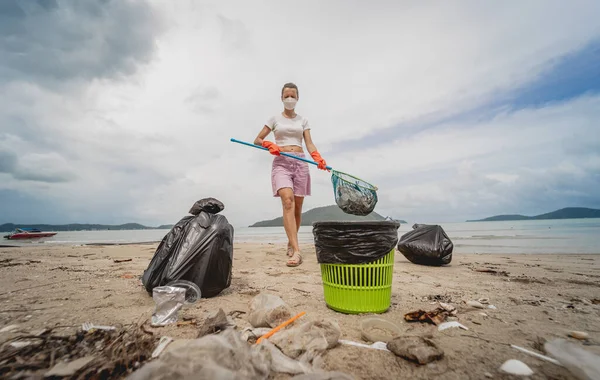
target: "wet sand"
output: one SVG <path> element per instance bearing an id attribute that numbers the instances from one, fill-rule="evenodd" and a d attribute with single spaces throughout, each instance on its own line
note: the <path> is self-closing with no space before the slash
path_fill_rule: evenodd
<path id="1" fill-rule="evenodd" d="M 509 378 L 497 370 L 508 359 L 519 359 L 535 370 L 532 379 L 573 379 L 566 369 L 519 352 L 508 345 L 513 344 L 532 350 L 538 350 L 540 341 L 566 336 L 570 330 L 589 332 L 591 345 L 584 346 L 588 350 L 600 355 L 600 273 L 600 255 L 465 255 L 455 252 L 452 263 L 445 267 L 429 267 L 412 264 L 396 252 L 391 308 L 379 317 L 397 323 L 405 335 L 431 335 L 433 340 L 444 352 L 443 359 L 422 367 L 387 352 L 342 345 L 329 350 L 324 356 L 326 368 L 352 374 L 358 379 L 379 379 L 400 378 L 427 379 L 441 376 L 445 379 L 484 379 L 487 373 L 498 379 Z M 153 256 L 157 243 L 139 245 L 101 246 L 0 248 L 0 327 L 17 324 L 19 331 L 0 334 L 0 343 L 20 333 L 56 326 L 56 331 L 73 332 L 85 322 L 107 325 L 126 325 L 150 320 L 155 303 L 141 285 L 139 278 Z M 261 291 L 280 296 L 296 312 L 305 311 L 310 318 L 333 318 L 340 324 L 343 339 L 361 342 L 360 322 L 368 315 L 344 315 L 331 310 L 325 305 L 319 267 L 312 247 L 304 247 L 304 263 L 298 268 L 286 268 L 285 245 L 261 244 L 239 244 L 235 246 L 232 285 L 215 298 L 204 299 L 182 310 L 180 317 L 192 317 L 202 321 L 204 314 L 221 308 L 232 316 L 240 329 L 249 326 L 246 317 L 251 299 Z M 404 314 L 420 309 L 429 310 L 436 308 L 435 299 L 442 299 L 458 308 L 458 320 L 470 330 L 451 329 L 439 332 L 433 324 L 404 322 Z M 198 327 L 193 325 L 148 328 L 158 337 L 168 335 L 177 338 L 195 338 Z M 467 306 L 465 301 L 486 298 L 496 309 L 477 309 Z M 285 379 L 289 375 L 277 374 L 272 378 Z M 483 269 L 492 270 L 497 273 L 477 271 Z"/>

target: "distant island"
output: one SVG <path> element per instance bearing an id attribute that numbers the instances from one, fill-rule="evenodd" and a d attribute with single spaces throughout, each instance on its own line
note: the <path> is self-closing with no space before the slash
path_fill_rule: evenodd
<path id="1" fill-rule="evenodd" d="M 18 228 L 29 228 L 38 229 L 44 231 L 80 231 L 103 230 L 133 230 L 166 229 L 171 229 L 173 225 L 163 225 L 156 227 L 150 227 L 135 223 L 129 223 L 118 225 L 88 224 L 67 224 L 61 225 L 39 224 L 19 224 L 8 223 L 0 225 L 0 232 L 11 232 Z"/>
<path id="2" fill-rule="evenodd" d="M 570 219 L 600 218 L 600 209 L 596 209 L 576 207 L 570 207 L 535 216 L 526 216 L 518 214 L 506 215 L 498 215 L 478 220 L 467 220 L 467 222 L 498 221 L 509 221 L 532 220 Z"/>
<path id="3" fill-rule="evenodd" d="M 301 226 L 310 226 L 313 222 L 320 221 L 370 221 L 391 220 L 395 220 L 406 225 L 406 221 L 393 219 L 389 217 L 384 217 L 375 212 L 373 212 L 366 216 L 357 216 L 344 213 L 337 205 L 326 206 L 314 208 L 303 213 L 302 216 Z M 283 221 L 282 216 L 274 219 L 256 222 L 248 227 L 279 227 L 283 226 Z"/>

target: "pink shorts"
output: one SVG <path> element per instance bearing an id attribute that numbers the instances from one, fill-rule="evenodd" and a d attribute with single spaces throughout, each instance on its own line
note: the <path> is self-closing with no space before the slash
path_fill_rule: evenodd
<path id="1" fill-rule="evenodd" d="M 273 195 L 278 198 L 278 190 L 282 188 L 291 188 L 293 191 L 293 195 L 301 197 L 311 195 L 311 181 L 308 163 L 288 157 L 282 156 L 276 156 L 273 161 L 271 177 L 272 181 Z M 289 154 L 293 154 L 300 157 L 305 158 L 304 153 L 288 152 Z"/>

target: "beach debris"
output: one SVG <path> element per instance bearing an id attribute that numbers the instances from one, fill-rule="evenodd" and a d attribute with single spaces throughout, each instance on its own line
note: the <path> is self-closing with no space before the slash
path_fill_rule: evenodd
<path id="1" fill-rule="evenodd" d="M 584 349 L 579 345 L 565 339 L 559 338 L 545 343 L 544 348 L 546 352 L 555 358 L 577 378 L 581 380 L 600 379 L 600 356 L 594 354 Z"/>
<path id="2" fill-rule="evenodd" d="M 265 339 L 267 339 L 277 332 L 283 329 L 294 322 L 305 314 L 305 312 L 302 312 L 275 327 L 265 334 L 259 338 L 255 343 L 259 344 Z"/>
<path id="3" fill-rule="evenodd" d="M 483 305 L 483 304 L 477 301 L 476 301 L 471 300 L 466 302 L 466 305 L 471 307 L 483 309 L 487 307 Z"/>
<path id="4" fill-rule="evenodd" d="M 271 363 L 265 352 L 254 349 L 240 338 L 239 334 L 232 329 L 227 329 L 223 334 L 215 335 L 207 335 L 201 338 L 187 341 L 176 347 L 166 351 L 156 359 L 146 364 L 129 376 L 127 380 L 177 379 L 194 377 L 199 379 L 240 378 L 267 379 L 270 372 Z"/>
<path id="5" fill-rule="evenodd" d="M 589 339 L 589 334 L 585 332 L 581 331 L 572 331 L 568 333 L 568 336 L 579 340 L 585 340 Z"/>
<path id="6" fill-rule="evenodd" d="M 121 275 L 120 278 L 125 279 L 133 279 L 137 276 L 135 274 L 131 273 L 125 273 Z"/>
<path id="7" fill-rule="evenodd" d="M 186 289 L 177 287 L 167 286 L 153 288 L 153 298 L 156 303 L 156 307 L 154 313 L 153 313 L 151 322 L 152 326 L 164 326 L 177 322 L 179 309 L 180 310 L 185 302 L 185 297 Z"/>
<path id="8" fill-rule="evenodd" d="M 271 328 L 266 328 L 262 327 L 264 328 L 245 328 L 241 333 L 241 337 L 244 341 L 248 341 L 252 343 L 256 342 L 257 339 L 271 331 Z"/>
<path id="9" fill-rule="evenodd" d="M 130 262 L 133 260 L 130 258 L 128 259 L 114 259 L 113 262 L 116 263 Z"/>
<path id="10" fill-rule="evenodd" d="M 18 341 L 12 342 L 9 344 L 11 347 L 19 349 L 30 345 L 33 344 L 34 344 L 38 343 L 30 340 L 25 340 L 23 341 Z"/>
<path id="11" fill-rule="evenodd" d="M 130 328 L 118 330 L 95 330 L 87 332 L 79 330 L 72 335 L 54 335 L 51 330 L 42 335 L 36 334 L 18 337 L 9 341 L 0 350 L 0 378 L 32 378 L 41 379 L 44 375 L 49 377 L 90 378 L 121 378 L 132 372 L 139 365 L 150 359 L 150 355 L 155 345 L 155 339 L 135 325 Z M 24 342 L 32 342 L 25 346 Z"/>
<path id="12" fill-rule="evenodd" d="M 435 295 L 429 295 L 425 297 L 423 297 L 422 301 L 433 301 L 438 302 L 451 303 L 453 300 L 451 295 L 446 294 L 442 295 L 439 294 Z"/>
<path id="13" fill-rule="evenodd" d="M 291 358 L 300 360 L 301 362 L 310 363 L 328 349 L 335 347 L 338 343 L 341 333 L 340 327 L 334 320 L 326 319 L 321 319 L 317 320 L 309 321 L 301 325 L 290 328 L 279 332 L 270 337 L 270 342 L 277 346 L 284 354 Z"/>
<path id="14" fill-rule="evenodd" d="M 82 324 L 82 330 L 88 332 L 86 331 L 99 330 L 116 330 L 116 327 L 112 326 L 109 326 L 95 325 L 89 322 L 86 322 Z"/>
<path id="15" fill-rule="evenodd" d="M 373 349 L 391 352 L 387 347 L 387 343 L 385 342 L 375 342 L 371 344 L 370 345 L 356 342 L 347 340 L 339 340 L 339 343 L 347 345 L 350 345 L 365 348 Z"/>
<path id="16" fill-rule="evenodd" d="M 484 376 L 488 378 L 493 378 L 493 375 L 491 373 L 487 372 L 486 373 L 485 371 Z"/>
<path id="17" fill-rule="evenodd" d="M 505 271 L 501 271 L 489 268 L 475 268 L 474 271 L 485 273 L 487 273 L 499 275 L 507 277 L 509 276 L 509 272 Z"/>
<path id="18" fill-rule="evenodd" d="M 524 363 L 518 360 L 514 359 L 510 359 L 503 363 L 501 367 L 500 366 L 500 371 L 510 374 L 514 375 L 523 376 L 530 376 L 535 373 Z"/>
<path id="19" fill-rule="evenodd" d="M 0 333 L 12 332 L 18 330 L 20 326 L 18 325 L 8 325 L 1 329 L 0 328 Z"/>
<path id="20" fill-rule="evenodd" d="M 254 327 L 274 327 L 284 322 L 292 317 L 292 313 L 291 310 L 279 296 L 265 293 L 261 293 L 253 298 L 250 304 L 250 311 L 248 315 L 248 322 Z"/>
<path id="21" fill-rule="evenodd" d="M 178 280 L 170 282 L 165 286 L 168 286 L 182 288 L 186 290 L 185 297 L 185 304 L 188 305 L 196 303 L 197 301 L 201 299 L 201 290 L 199 286 L 195 283 L 191 281 L 183 280 Z"/>
<path id="22" fill-rule="evenodd" d="M 510 346 L 522 352 L 541 359 L 552 363 L 560 366 L 561 365 L 557 360 L 541 354 L 531 351 L 519 346 L 513 345 Z"/>
<path id="23" fill-rule="evenodd" d="M 450 328 L 454 328 L 457 327 L 465 330 L 469 330 L 467 327 L 455 321 L 450 321 L 452 322 L 447 322 L 443 323 L 438 326 L 438 331 L 443 331 Z"/>
<path id="24" fill-rule="evenodd" d="M 440 323 L 444 322 L 450 313 L 442 307 L 439 307 L 431 311 L 427 312 L 421 309 L 416 311 L 410 312 L 404 315 L 405 320 L 409 322 L 426 322 L 431 323 L 435 325 L 439 325 Z"/>
<path id="25" fill-rule="evenodd" d="M 71 376 L 84 367 L 93 360 L 96 358 L 93 356 L 87 356 L 68 362 L 58 362 L 54 367 L 44 374 L 45 377 L 55 377 L 53 376 L 62 377 Z"/>
<path id="26" fill-rule="evenodd" d="M 312 295 L 312 292 L 297 288 L 293 287 L 295 288 L 292 288 L 292 289 L 301 293 L 308 296 Z"/>
<path id="27" fill-rule="evenodd" d="M 360 325 L 362 338 L 367 341 L 374 342 L 384 342 L 386 343 L 393 339 L 397 336 L 401 334 L 401 330 L 396 324 L 381 318 L 367 318 L 362 320 Z"/>
<path id="28" fill-rule="evenodd" d="M 220 334 L 216 335 L 207 335 L 201 338 L 184 341 L 180 344 L 176 345 L 179 341 L 174 341 L 157 359 L 145 364 L 126 379 L 131 380 L 142 380 L 187 378 L 210 379 L 249 379 L 266 380 L 273 372 L 286 373 L 294 375 L 319 372 L 320 360 L 313 363 L 295 360 L 285 355 L 274 344 L 267 340 L 258 345 L 250 345 L 241 338 L 241 334 L 233 329 L 227 329 Z"/>
<path id="29" fill-rule="evenodd" d="M 441 307 L 445 310 L 451 313 L 455 311 L 456 311 L 456 307 L 448 303 L 439 302 L 440 307 Z"/>
<path id="30" fill-rule="evenodd" d="M 155 350 L 153 351 L 151 356 L 152 358 L 156 358 L 160 356 L 160 355 L 171 342 L 173 342 L 173 338 L 172 338 L 168 336 L 163 336 L 159 341 L 157 346 Z"/>
<path id="31" fill-rule="evenodd" d="M 398 337 L 387 343 L 387 348 L 396 355 L 408 360 L 416 362 L 422 365 L 441 359 L 445 353 L 431 340 L 423 337 Z"/>
<path id="32" fill-rule="evenodd" d="M 205 319 L 203 324 L 198 333 L 197 338 L 200 338 L 206 335 L 210 334 L 214 334 L 219 332 L 225 329 L 229 326 L 229 322 L 225 313 L 220 307 L 217 311 L 209 312 Z"/>
<path id="33" fill-rule="evenodd" d="M 352 376 L 338 371 L 333 371 L 329 372 L 321 372 L 305 374 L 297 375 L 292 378 L 292 380 L 352 380 L 356 379 Z"/>
<path id="34" fill-rule="evenodd" d="M 591 299 L 591 303 L 594 305 L 596 305 L 600 304 L 600 299 Z"/>
<path id="35" fill-rule="evenodd" d="M 478 302 L 485 305 L 485 304 L 489 304 L 489 298 L 481 298 L 477 300 L 479 301 Z"/>
<path id="36" fill-rule="evenodd" d="M 487 307 L 488 309 L 497 310 L 497 307 L 493 305 L 488 305 Z"/>

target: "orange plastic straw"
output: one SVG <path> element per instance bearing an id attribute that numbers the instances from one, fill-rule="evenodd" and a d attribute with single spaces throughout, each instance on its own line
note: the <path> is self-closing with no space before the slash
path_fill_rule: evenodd
<path id="1" fill-rule="evenodd" d="M 277 326 L 259 338 L 256 342 L 256 344 L 259 344 L 263 339 L 267 339 L 268 338 L 280 330 L 292 323 L 299 318 L 305 314 L 305 312 L 302 312 L 297 315 Z"/>

